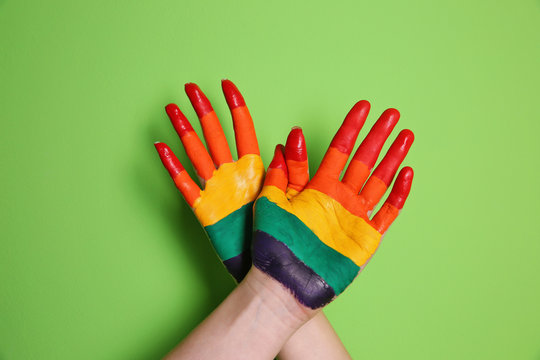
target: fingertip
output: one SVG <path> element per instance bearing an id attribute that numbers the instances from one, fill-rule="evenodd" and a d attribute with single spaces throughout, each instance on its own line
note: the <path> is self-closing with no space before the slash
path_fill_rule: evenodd
<path id="1" fill-rule="evenodd" d="M 382 114 L 392 119 L 395 119 L 395 121 L 399 120 L 400 116 L 400 112 L 397 109 L 393 108 L 387 108 Z"/>
<path id="2" fill-rule="evenodd" d="M 244 106 L 246 105 L 243 97 L 238 89 L 234 83 L 228 79 L 224 79 L 222 82 L 222 89 L 228 105 L 231 110 L 238 107 Z"/>
<path id="3" fill-rule="evenodd" d="M 355 104 L 351 110 L 351 112 L 357 112 L 362 114 L 363 115 L 367 116 L 367 113 L 369 113 L 371 106 L 368 100 L 360 100 Z"/>
<path id="4" fill-rule="evenodd" d="M 165 109 L 167 114 L 179 136 L 181 137 L 188 132 L 193 130 L 192 126 L 176 104 L 172 103 L 166 106 Z"/>
<path id="5" fill-rule="evenodd" d="M 403 168 L 399 173 L 394 184 L 394 186 L 388 198 L 387 202 L 395 207 L 400 210 L 402 209 L 407 198 L 410 192 L 414 175 L 414 172 L 412 168 L 407 166 Z"/>
<path id="6" fill-rule="evenodd" d="M 412 144 L 412 142 L 414 142 L 415 137 L 413 132 L 412 131 L 408 129 L 405 129 L 401 131 L 400 134 L 404 134 L 403 135 L 407 140 L 409 142 Z"/>
<path id="7" fill-rule="evenodd" d="M 179 105 L 173 104 L 175 103 L 171 103 L 165 106 L 165 108 L 166 112 L 169 117 L 175 117 L 179 115 L 180 114 L 182 114 L 178 106 Z"/>
<path id="8" fill-rule="evenodd" d="M 401 131 L 396 139 L 396 143 L 399 143 L 401 147 L 408 149 L 409 149 L 414 141 L 414 133 L 410 130 L 406 129 Z"/>
<path id="9" fill-rule="evenodd" d="M 169 153 L 170 151 L 170 149 L 165 143 L 157 141 L 158 142 L 154 142 L 154 145 L 156 149 L 160 155 L 165 155 Z"/>
<path id="10" fill-rule="evenodd" d="M 307 161 L 307 155 L 305 139 L 303 135 L 302 128 L 295 126 L 291 130 L 287 138 L 285 149 L 285 158 L 288 160 L 303 161 Z"/>
<path id="11" fill-rule="evenodd" d="M 413 168 L 407 166 L 403 168 L 402 169 L 398 175 L 398 179 L 401 177 L 403 181 L 410 182 L 412 182 L 413 176 L 414 178 L 414 173 Z"/>
<path id="12" fill-rule="evenodd" d="M 187 94 L 193 93 L 201 89 L 194 83 L 189 82 L 185 84 L 185 90 Z"/>
<path id="13" fill-rule="evenodd" d="M 285 149 L 285 147 L 281 144 L 277 144 L 274 151 L 274 156 L 271 163 L 270 162 L 269 168 L 280 169 L 287 173 L 287 168 L 284 155 Z"/>
<path id="14" fill-rule="evenodd" d="M 185 91 L 193 106 L 199 118 L 200 118 L 209 113 L 213 111 L 213 109 L 209 101 L 205 95 L 199 87 L 199 86 L 194 83 L 185 83 Z"/>
<path id="15" fill-rule="evenodd" d="M 154 145 L 159 155 L 162 162 L 173 179 L 176 176 L 181 172 L 184 171 L 184 168 L 180 162 L 169 147 L 169 146 L 164 143 L 160 142 L 156 142 Z"/>

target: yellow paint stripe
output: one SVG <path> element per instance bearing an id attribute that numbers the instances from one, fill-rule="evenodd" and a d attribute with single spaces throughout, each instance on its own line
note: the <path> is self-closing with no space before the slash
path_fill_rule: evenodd
<path id="1" fill-rule="evenodd" d="M 350 213 L 338 202 L 320 191 L 312 189 L 306 189 L 289 201 L 281 190 L 273 186 L 265 186 L 259 197 L 264 196 L 283 209 L 297 216 L 323 243 L 351 259 L 357 266 L 362 266 L 373 254 L 379 245 L 381 234 L 363 219 Z"/>
<path id="2" fill-rule="evenodd" d="M 249 154 L 242 157 L 236 162 L 222 164 L 219 169 L 215 170 L 213 175 L 206 183 L 205 189 L 201 192 L 201 196 L 194 202 L 193 209 L 197 217 L 203 226 L 208 226 L 214 224 L 236 210 L 248 203 L 255 200 L 261 188 L 264 175 L 264 166 L 259 155 Z"/>

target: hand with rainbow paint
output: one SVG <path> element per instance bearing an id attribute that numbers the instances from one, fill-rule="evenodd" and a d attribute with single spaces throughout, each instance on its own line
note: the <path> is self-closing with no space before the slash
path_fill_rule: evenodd
<path id="1" fill-rule="evenodd" d="M 166 105 L 166 111 L 174 127 L 177 132 L 201 182 L 203 190 L 194 182 L 171 150 L 166 144 L 160 142 L 154 143 L 161 160 L 208 235 L 218 255 L 231 275 L 239 282 L 243 279 L 251 266 L 250 248 L 252 235 L 252 213 L 253 203 L 261 189 L 264 175 L 264 168 L 259 152 L 258 144 L 252 119 L 241 94 L 230 80 L 222 80 L 222 88 L 232 116 L 238 155 L 238 160 L 234 161 L 218 118 L 207 98 L 197 85 L 190 83 L 186 84 L 185 90 L 198 116 L 210 155 L 185 116 L 175 104 Z"/>
<path id="2" fill-rule="evenodd" d="M 375 215 L 371 216 L 374 208 L 384 195 L 414 140 L 414 134 L 409 130 L 402 130 L 376 169 L 371 173 L 384 143 L 399 119 L 399 111 L 390 108 L 383 113 L 359 147 L 340 181 L 340 176 L 352 151 L 360 130 L 366 120 L 370 107 L 368 101 L 359 101 L 350 111 L 332 141 L 317 172 L 310 182 L 303 169 L 307 168 L 307 157 L 304 138 L 300 129 L 292 129 L 285 147 L 278 145 L 272 162 L 269 166 L 262 191 L 255 204 L 254 236 L 252 257 L 254 266 L 288 288 L 301 304 L 312 309 L 318 309 L 329 303 L 346 288 L 366 265 L 378 247 L 383 236 L 402 208 L 411 188 L 413 173 L 411 167 L 404 167 L 400 172 L 386 201 Z"/>

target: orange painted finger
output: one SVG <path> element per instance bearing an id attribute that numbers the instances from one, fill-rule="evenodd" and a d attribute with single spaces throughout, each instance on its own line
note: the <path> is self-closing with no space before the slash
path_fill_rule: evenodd
<path id="1" fill-rule="evenodd" d="M 305 140 L 301 128 L 297 127 L 294 127 L 289 134 L 287 140 L 285 147 L 285 160 L 287 165 L 289 186 L 288 187 L 297 192 L 301 192 L 308 182 L 309 180 L 309 170 L 307 153 Z"/>
<path id="2" fill-rule="evenodd" d="M 278 144 L 275 149 L 274 155 L 273 159 L 268 168 L 264 182 L 264 186 L 275 186 L 284 192 L 286 191 L 288 182 L 288 173 L 284 155 L 284 148 L 282 144 Z"/>
<path id="3" fill-rule="evenodd" d="M 205 180 L 207 180 L 211 178 L 215 169 L 215 167 L 211 158 L 206 149 L 190 124 L 188 120 L 180 110 L 176 104 L 170 104 L 166 106 L 166 111 L 171 121 L 183 144 L 184 148 L 198 175 Z"/>
<path id="4" fill-rule="evenodd" d="M 223 92 L 232 115 L 238 158 L 239 158 L 247 154 L 260 154 L 254 126 L 251 116 L 243 98 L 243 97 L 232 81 L 228 80 L 222 80 L 222 86 Z"/>
<path id="5" fill-rule="evenodd" d="M 409 130 L 402 130 L 390 148 L 385 156 L 366 183 L 360 194 L 363 199 L 364 199 L 366 211 L 370 212 L 380 200 L 392 181 L 399 167 L 409 150 L 414 140 L 414 134 Z"/>
<path id="6" fill-rule="evenodd" d="M 214 163 L 218 167 L 224 163 L 232 162 L 232 156 L 228 146 L 227 141 L 220 123 L 215 112 L 206 96 L 196 84 L 190 83 L 185 85 L 185 90 L 199 118 L 203 132 L 204 137 Z"/>
<path id="7" fill-rule="evenodd" d="M 165 143 L 158 142 L 154 144 L 163 164 L 169 173 L 175 184 L 191 207 L 200 196 L 200 189 L 197 185 L 191 178 L 172 151 Z"/>
<path id="8" fill-rule="evenodd" d="M 355 104 L 349 112 L 341 126 L 338 130 L 332 141 L 328 150 L 325 155 L 317 172 L 319 174 L 324 174 L 332 178 L 339 179 L 339 176 L 345 165 L 357 139 L 359 132 L 365 121 L 369 112 L 370 106 L 369 102 L 362 100 Z"/>
<path id="9" fill-rule="evenodd" d="M 413 169 L 409 167 L 404 167 L 400 172 L 394 184 L 391 192 L 386 201 L 381 208 L 373 218 L 372 223 L 379 233 L 384 234 L 396 218 L 403 207 L 406 200 L 410 192 L 411 187 L 414 174 Z"/>
<path id="10" fill-rule="evenodd" d="M 350 187 L 355 193 L 359 192 L 371 172 L 372 169 L 375 164 L 383 146 L 399 119 L 400 115 L 396 109 L 386 109 L 374 125 L 355 153 L 346 171 L 342 181 Z"/>

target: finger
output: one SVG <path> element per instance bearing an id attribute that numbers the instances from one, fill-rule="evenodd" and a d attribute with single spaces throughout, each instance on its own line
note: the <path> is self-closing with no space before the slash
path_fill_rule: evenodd
<path id="1" fill-rule="evenodd" d="M 399 120 L 400 114 L 396 109 L 387 109 L 379 118 L 370 131 L 357 150 L 347 169 L 343 178 L 343 182 L 349 186 L 357 194 L 368 177 L 375 163 L 386 140 Z"/>
<path id="2" fill-rule="evenodd" d="M 230 109 L 233 121 L 238 158 L 248 154 L 260 154 L 254 126 L 251 116 L 243 98 L 243 97 L 232 81 L 228 80 L 222 80 L 222 88 L 228 105 Z"/>
<path id="3" fill-rule="evenodd" d="M 202 128 L 204 137 L 214 163 L 218 169 L 221 164 L 231 162 L 233 161 L 223 130 L 215 112 L 212 107 L 208 99 L 197 85 L 192 83 L 185 84 L 185 90 L 199 118 Z"/>
<path id="4" fill-rule="evenodd" d="M 288 180 L 288 173 L 284 155 L 284 148 L 282 144 L 278 144 L 275 149 L 274 155 L 273 159 L 268 168 L 265 179 L 264 183 L 264 187 L 269 186 L 274 186 L 285 192 L 287 188 Z"/>
<path id="5" fill-rule="evenodd" d="M 294 127 L 289 134 L 287 140 L 285 147 L 285 158 L 288 174 L 288 187 L 287 192 L 289 197 L 291 197 L 303 190 L 309 180 L 309 173 L 308 160 L 305 140 L 301 128 L 297 127 Z"/>
<path id="6" fill-rule="evenodd" d="M 215 169 L 213 162 L 209 154 L 187 119 L 176 104 L 170 104 L 166 106 L 166 111 L 171 121 L 183 144 L 184 148 L 196 171 L 199 177 L 203 178 L 205 181 L 211 178 Z"/>
<path id="7" fill-rule="evenodd" d="M 190 206 L 193 207 L 194 203 L 200 196 L 200 189 L 197 185 L 191 178 L 172 151 L 165 143 L 158 142 L 154 144 L 163 164 L 168 171 L 176 186 L 180 191 Z"/>
<path id="8" fill-rule="evenodd" d="M 402 130 L 399 134 L 395 141 L 393 143 L 385 156 L 366 183 L 360 194 L 364 201 L 366 211 L 369 213 L 380 200 L 392 181 L 394 176 L 409 150 L 414 140 L 414 134 L 409 130 Z"/>
<path id="9" fill-rule="evenodd" d="M 355 104 L 346 117 L 333 139 L 328 150 L 325 155 L 316 174 L 324 174 L 332 178 L 339 179 L 340 174 L 344 167 L 353 148 L 359 132 L 365 121 L 369 112 L 370 106 L 369 102 L 362 100 Z"/>
<path id="10" fill-rule="evenodd" d="M 410 192 L 411 187 L 414 174 L 413 169 L 409 167 L 404 167 L 399 174 L 389 196 L 381 208 L 377 213 L 372 220 L 372 223 L 379 233 L 384 234 L 401 211 Z"/>

